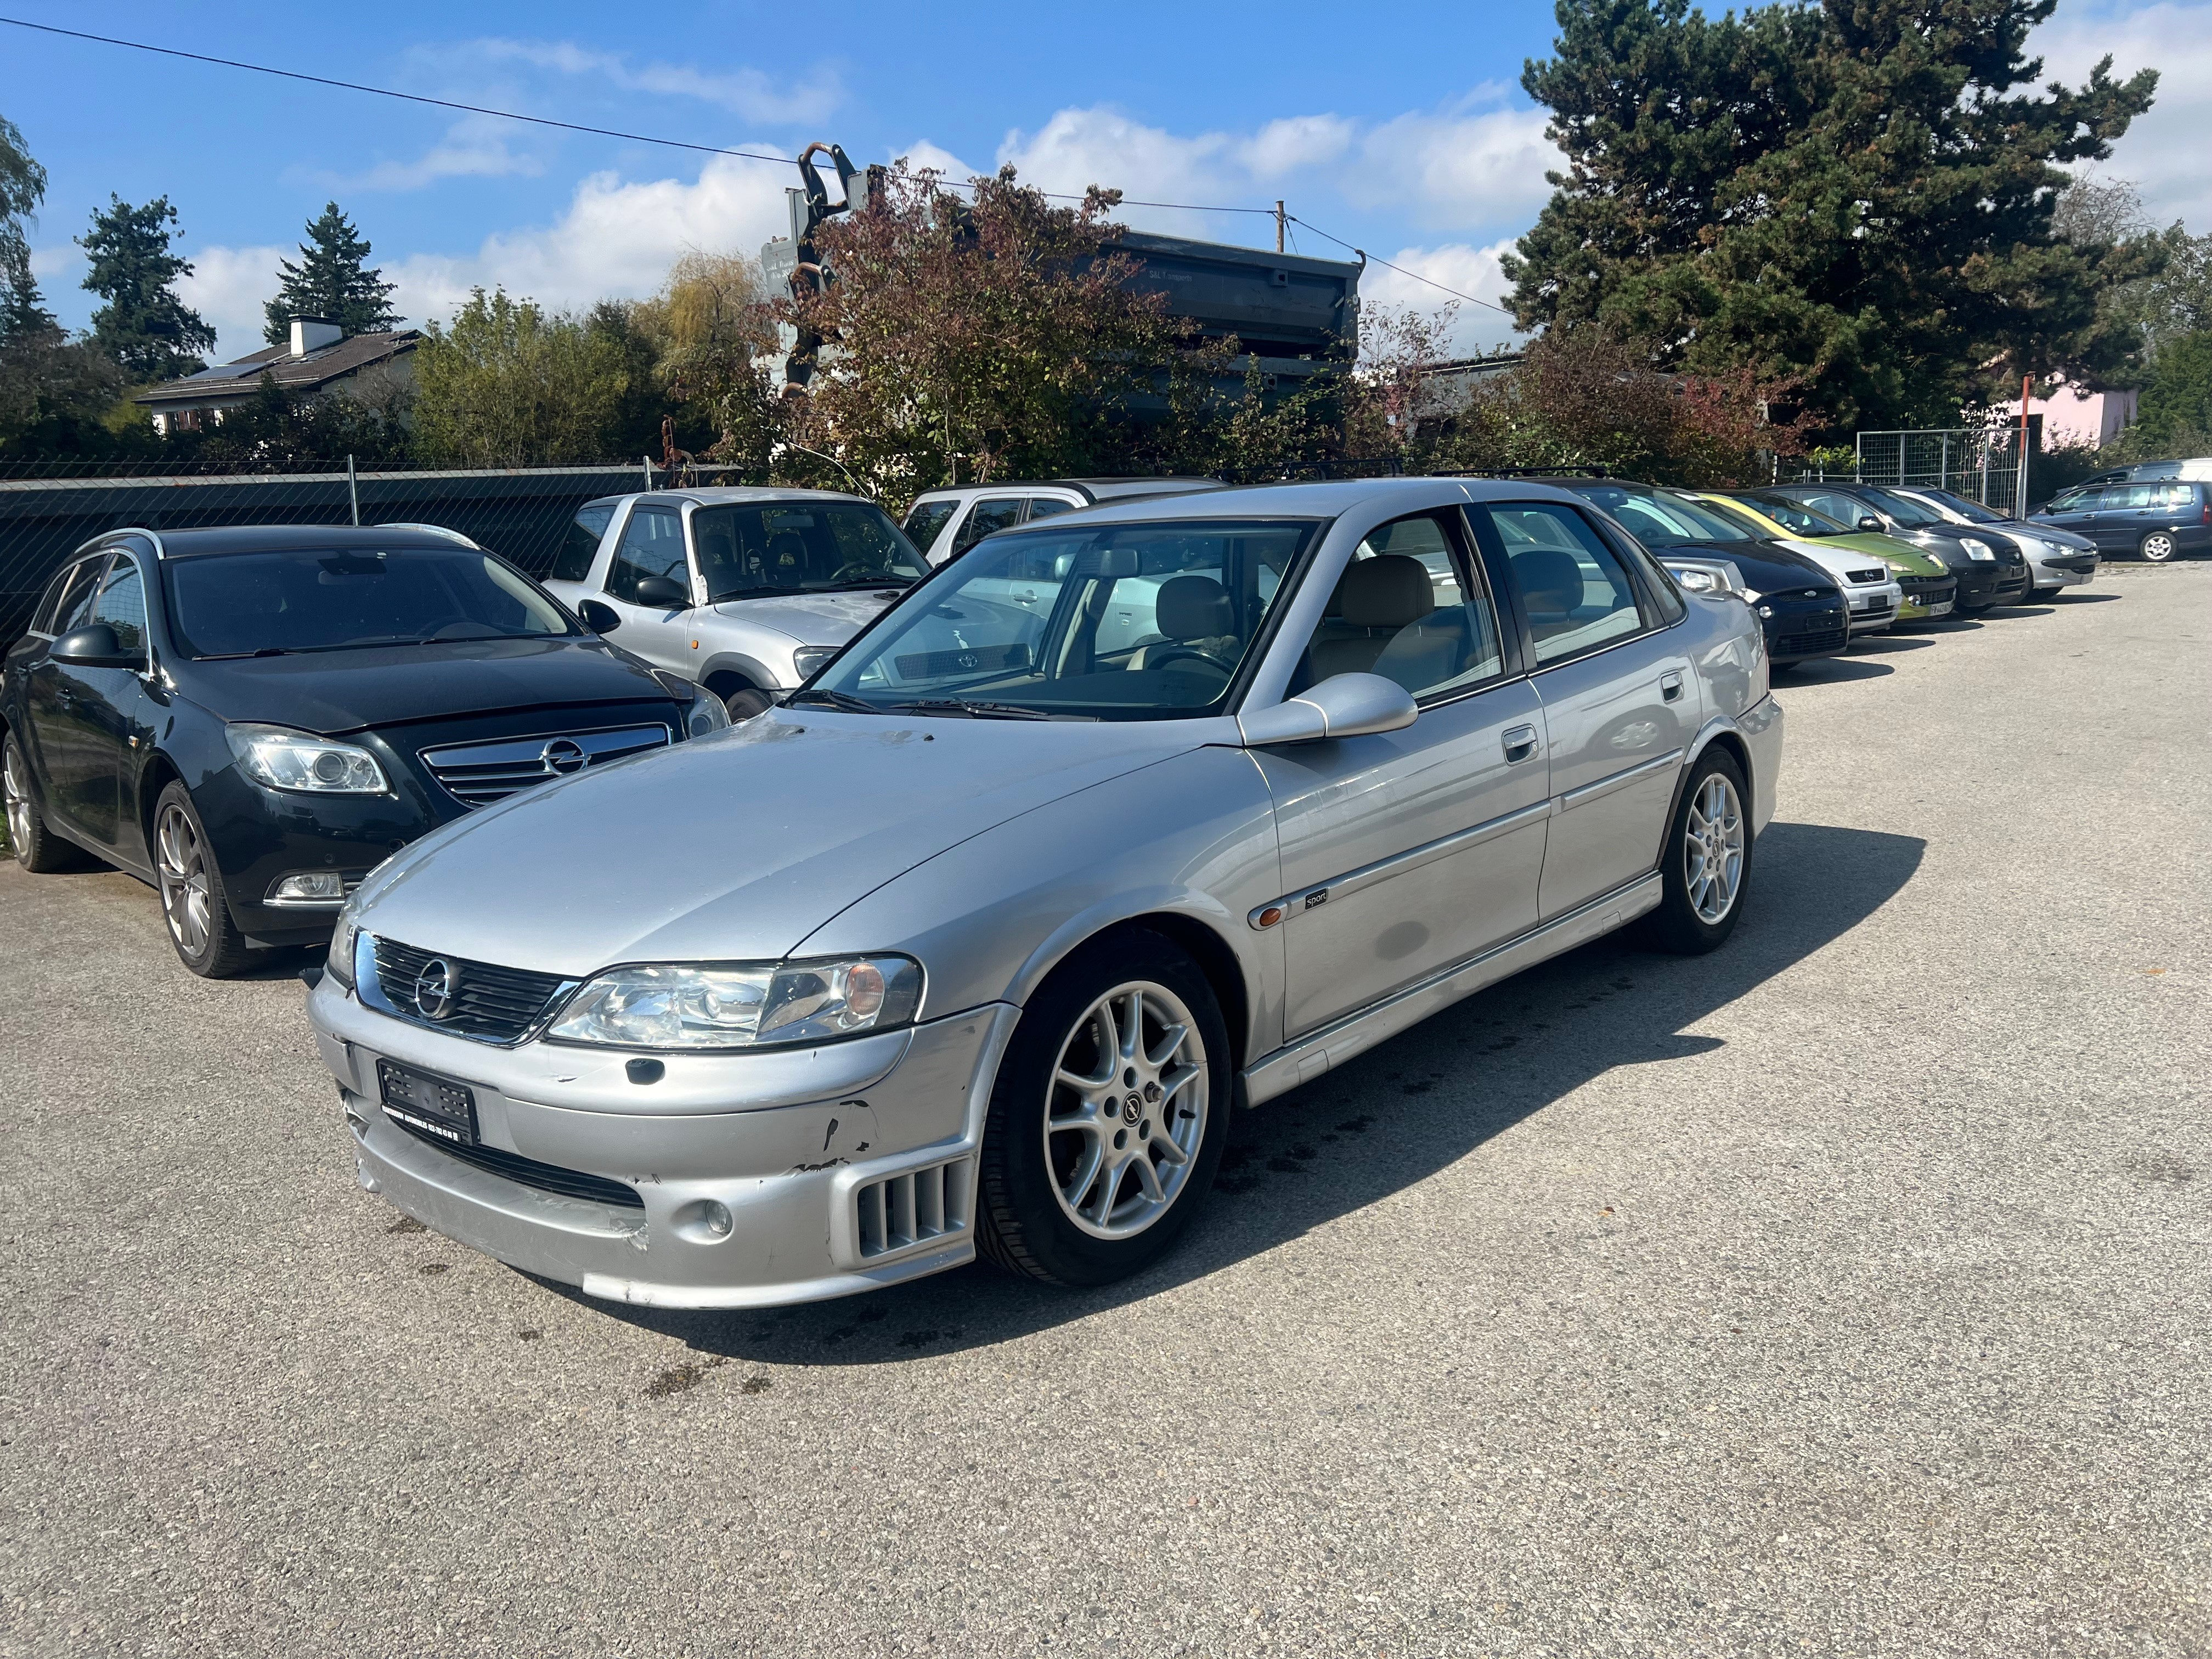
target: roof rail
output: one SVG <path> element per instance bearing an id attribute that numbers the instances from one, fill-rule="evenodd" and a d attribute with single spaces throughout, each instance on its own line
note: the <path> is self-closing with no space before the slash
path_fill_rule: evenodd
<path id="1" fill-rule="evenodd" d="M 1428 476 L 1515 478 L 1518 477 L 1583 477 L 1595 478 L 1612 478 L 1616 476 L 1609 467 L 1584 465 L 1540 466 L 1449 469 L 1437 470 Z"/>
<path id="2" fill-rule="evenodd" d="M 166 557 L 166 548 L 160 533 L 146 526 L 122 526 L 101 532 L 78 546 L 71 555 L 72 558 L 81 556 L 96 545 L 125 535 L 143 536 L 152 544 L 157 561 Z"/>

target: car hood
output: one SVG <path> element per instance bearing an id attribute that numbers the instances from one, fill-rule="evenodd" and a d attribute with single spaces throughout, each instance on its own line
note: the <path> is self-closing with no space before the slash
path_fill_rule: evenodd
<path id="1" fill-rule="evenodd" d="M 2008 520 L 1983 527 L 2014 536 L 2026 536 L 2055 543 L 2071 550 L 2084 551 L 2094 550 L 2096 544 L 2087 538 L 2054 524 L 2016 520 Z"/>
<path id="2" fill-rule="evenodd" d="M 717 616 L 781 632 L 803 645 L 842 645 L 889 606 L 890 600 L 882 596 L 896 591 L 888 587 L 841 592 L 802 593 L 729 600 L 710 607 Z"/>
<path id="3" fill-rule="evenodd" d="M 459 715 L 636 700 L 671 702 L 671 696 L 642 663 L 595 637 L 455 641 L 223 660 L 204 659 L 179 665 L 186 696 L 226 720 L 266 722 L 327 735 Z"/>
<path id="4" fill-rule="evenodd" d="M 1072 723 L 863 716 L 809 708 L 771 710 L 726 732 L 575 775 L 516 796 L 424 836 L 378 870 L 356 901 L 361 925 L 370 932 L 455 956 L 579 977 L 618 963 L 775 959 L 867 893 L 957 843 L 1061 797 L 1200 746 L 1207 721 Z"/>
<path id="5" fill-rule="evenodd" d="M 1899 575 L 1940 577 L 1948 574 L 1948 568 L 1941 558 L 1900 538 L 1878 533 L 1856 532 L 1821 538 L 1820 545 L 1880 560 Z"/>
<path id="6" fill-rule="evenodd" d="M 1708 559 L 1723 558 L 1735 566 L 1747 586 L 1761 594 L 1807 587 L 1838 588 L 1842 584 L 1824 565 L 1786 545 L 1770 541 L 1712 544 L 1668 548 L 1663 555 Z"/>
<path id="7" fill-rule="evenodd" d="M 1800 554 L 1838 577 L 1852 571 L 1881 568 L 1885 580 L 1893 579 L 1886 557 L 1840 544 L 1842 538 L 1790 538 L 1778 544 Z"/>

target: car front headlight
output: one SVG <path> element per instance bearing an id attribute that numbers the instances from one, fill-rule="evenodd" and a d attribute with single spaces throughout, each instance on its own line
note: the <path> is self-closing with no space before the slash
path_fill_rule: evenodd
<path id="1" fill-rule="evenodd" d="M 355 989 L 354 956 L 358 925 L 349 915 L 342 913 L 329 945 L 325 966 L 325 971 L 332 979 L 349 991 Z"/>
<path id="2" fill-rule="evenodd" d="M 2063 555 L 2068 550 L 2064 544 L 2053 540 L 2042 539 L 2038 543 L 2045 555 Z"/>
<path id="3" fill-rule="evenodd" d="M 1986 543 L 1972 538 L 1962 538 L 1960 545 L 1970 560 L 1979 562 L 1993 562 L 1996 556 L 1994 551 Z"/>
<path id="4" fill-rule="evenodd" d="M 923 975 L 919 963 L 901 955 L 772 963 L 657 964 L 613 969 L 593 978 L 574 996 L 547 1036 L 559 1041 L 652 1050 L 723 1050 L 827 1042 L 910 1025 L 920 1004 Z"/>
<path id="5" fill-rule="evenodd" d="M 686 738 L 702 737 L 727 727 L 731 723 L 722 699 L 703 690 L 691 681 L 669 670 L 653 669 L 654 678 L 680 706 Z"/>
<path id="6" fill-rule="evenodd" d="M 811 678 L 820 668 L 838 654 L 842 647 L 809 646 L 798 647 L 793 653 L 794 672 L 802 682 Z"/>
<path id="7" fill-rule="evenodd" d="M 349 794 L 387 793 L 390 787 L 376 757 L 363 748 L 278 726 L 240 723 L 226 726 L 227 739 L 242 769 L 252 779 L 270 787 L 289 792 Z"/>
<path id="8" fill-rule="evenodd" d="M 1679 586 L 1686 592 L 1707 593 L 1721 591 L 1721 585 L 1717 578 L 1709 572 L 1692 568 L 1679 570 L 1673 573 Z"/>

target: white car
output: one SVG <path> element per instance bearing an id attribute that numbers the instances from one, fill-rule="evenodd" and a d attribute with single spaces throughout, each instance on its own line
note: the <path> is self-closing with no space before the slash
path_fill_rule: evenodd
<path id="1" fill-rule="evenodd" d="M 1225 488 L 1218 480 L 1200 477 L 1073 478 L 939 489 L 918 495 L 903 521 L 906 534 L 935 567 L 966 551 L 984 536 L 1055 514 L 1098 504 Z"/>
<path id="2" fill-rule="evenodd" d="M 805 680 L 929 568 L 898 527 L 879 507 L 856 495 L 797 489 L 714 488 L 637 493 L 592 501 L 579 511 L 544 586 L 594 629 L 649 663 L 682 674 L 722 698 L 733 719 L 748 719 Z"/>

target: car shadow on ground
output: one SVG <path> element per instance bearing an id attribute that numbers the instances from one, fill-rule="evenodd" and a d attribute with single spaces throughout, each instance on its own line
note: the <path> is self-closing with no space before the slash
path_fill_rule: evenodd
<path id="1" fill-rule="evenodd" d="M 1850 641 L 1850 650 L 1854 654 L 1880 655 L 1926 649 L 1936 642 L 1923 634 L 1905 635 L 1885 633 L 1863 635 Z"/>
<path id="2" fill-rule="evenodd" d="M 1618 1067 L 1657 1065 L 1713 1049 L 1718 1040 L 1691 1033 L 1696 1024 L 1840 938 L 1888 902 L 1916 873 L 1925 848 L 1922 840 L 1851 829 L 1778 822 L 1759 842 L 1748 908 L 1725 948 L 1695 959 L 1651 954 L 1615 937 L 1569 953 L 1458 1004 L 1342 1068 L 1237 1120 L 1212 1198 L 1186 1237 L 1152 1268 L 1110 1287 L 1072 1291 L 1012 1278 L 979 1264 L 859 1297 L 768 1311 L 685 1312 L 611 1305 L 545 1280 L 536 1281 L 592 1310 L 676 1339 L 714 1358 L 795 1365 L 876 1364 L 1000 1343 L 1153 1296 L 1265 1252 L 1424 1181 L 1599 1075 Z"/>
<path id="3" fill-rule="evenodd" d="M 1826 683 L 1839 684 L 1884 677 L 1897 672 L 1892 665 L 1875 660 L 1836 657 L 1775 667 L 1770 675 L 1773 688 L 1784 690 Z"/>

